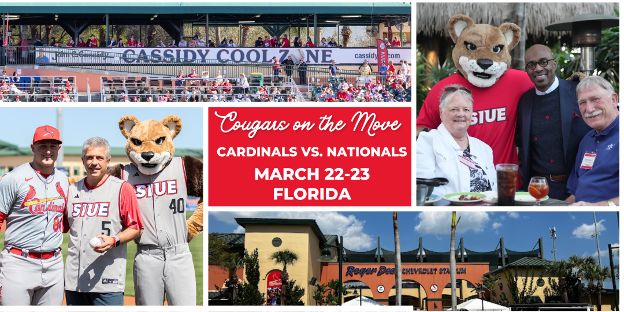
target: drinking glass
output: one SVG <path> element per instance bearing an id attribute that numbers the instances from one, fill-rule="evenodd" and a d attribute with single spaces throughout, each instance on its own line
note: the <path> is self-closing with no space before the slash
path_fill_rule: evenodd
<path id="1" fill-rule="evenodd" d="M 549 192 L 549 187 L 546 178 L 541 176 L 537 176 L 531 178 L 528 189 L 529 189 L 529 194 L 536 199 L 535 206 L 540 206 L 540 200 L 547 196 Z"/>

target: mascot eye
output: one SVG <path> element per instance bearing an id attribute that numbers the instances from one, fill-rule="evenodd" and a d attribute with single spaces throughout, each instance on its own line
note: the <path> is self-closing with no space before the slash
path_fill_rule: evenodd
<path id="1" fill-rule="evenodd" d="M 467 49 L 470 51 L 476 51 L 477 48 L 476 45 L 473 44 L 469 42 L 465 41 L 464 44 L 465 44 Z"/>
<path id="2" fill-rule="evenodd" d="M 495 46 L 493 49 L 493 52 L 496 54 L 498 54 L 503 50 L 504 46 L 502 45 L 497 45 L 499 46 Z"/>
<path id="3" fill-rule="evenodd" d="M 142 143 L 142 141 L 133 138 L 132 140 L 131 138 L 132 143 L 137 146 L 140 146 Z"/>
<path id="4" fill-rule="evenodd" d="M 159 145 L 163 144 L 166 138 L 164 137 L 165 136 L 161 137 L 155 140 L 155 142 L 158 146 Z"/>

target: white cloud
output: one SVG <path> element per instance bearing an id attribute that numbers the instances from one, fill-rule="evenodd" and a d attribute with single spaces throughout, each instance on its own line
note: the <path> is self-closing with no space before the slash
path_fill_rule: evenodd
<path id="1" fill-rule="evenodd" d="M 245 228 L 239 225 L 238 225 L 236 229 L 232 232 L 235 233 L 245 233 Z"/>
<path id="2" fill-rule="evenodd" d="M 595 232 L 595 227 L 593 223 L 591 224 L 583 224 L 575 229 L 574 229 L 573 233 L 574 237 L 579 238 L 591 239 L 591 234 L 592 236 Z M 597 229 L 600 233 L 600 231 L 605 231 L 606 227 L 602 224 L 605 220 L 603 219 L 598 222 L 597 223 Z"/>
<path id="3" fill-rule="evenodd" d="M 501 227 L 502 225 L 502 223 L 496 222 L 495 221 L 492 225 L 493 229 L 497 229 Z"/>
<path id="4" fill-rule="evenodd" d="M 576 217 L 574 217 L 576 216 L 570 213 L 569 215 L 572 220 L 574 221 Z"/>
<path id="5" fill-rule="evenodd" d="M 416 221 L 419 222 L 414 228 L 420 234 L 450 234 L 451 229 L 452 211 L 425 211 L 419 213 Z M 457 214 L 458 219 L 461 215 L 461 219 L 457 227 L 457 234 L 461 234 L 472 230 L 475 232 L 482 232 L 490 220 L 488 213 L 483 211 L 464 211 Z"/>
<path id="6" fill-rule="evenodd" d="M 517 219 L 520 217 L 518 212 L 510 211 L 508 212 L 507 213 L 507 214 L 510 218 Z"/>
<path id="7" fill-rule="evenodd" d="M 373 242 L 373 238 L 365 232 L 364 226 L 366 221 L 359 220 L 353 215 L 346 215 L 336 212 L 314 211 L 255 211 L 251 212 L 229 211 L 214 211 L 209 214 L 210 217 L 214 217 L 221 221 L 232 224 L 236 224 L 235 218 L 273 218 L 296 219 L 314 219 L 323 233 L 326 235 L 333 234 L 344 237 L 344 246 L 349 249 L 358 251 L 374 249 Z M 237 227 L 236 231 L 240 231 Z M 392 217 L 388 216 L 389 220 Z"/>
<path id="8" fill-rule="evenodd" d="M 609 259 L 608 249 L 604 249 L 606 250 L 600 250 L 600 255 L 602 259 Z M 614 259 L 618 259 L 619 257 L 619 249 L 614 249 L 613 251 L 613 255 Z M 597 259 L 598 257 L 598 253 L 597 251 L 593 253 L 592 256 L 593 257 Z"/>

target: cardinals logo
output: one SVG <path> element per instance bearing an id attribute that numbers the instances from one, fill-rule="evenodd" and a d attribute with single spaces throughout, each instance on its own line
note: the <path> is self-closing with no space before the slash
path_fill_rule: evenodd
<path id="1" fill-rule="evenodd" d="M 54 203 L 50 203 L 46 206 L 46 202 L 52 201 L 65 198 L 65 194 L 63 190 L 60 185 L 60 182 L 56 182 L 56 189 L 60 196 L 56 197 L 46 198 L 40 199 L 36 198 L 36 191 L 35 186 L 29 185 L 29 190 L 25 197 L 21 206 L 23 208 L 28 206 L 32 214 L 41 214 L 45 211 L 50 211 L 63 212 L 65 205 L 57 205 Z"/>

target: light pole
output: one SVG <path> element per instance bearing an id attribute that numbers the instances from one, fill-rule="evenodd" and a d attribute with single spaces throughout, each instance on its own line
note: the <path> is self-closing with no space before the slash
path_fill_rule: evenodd
<path id="1" fill-rule="evenodd" d="M 341 235 L 339 241 L 339 246 L 326 245 L 323 248 L 321 257 L 316 261 L 323 262 L 330 262 L 334 260 L 328 247 L 336 248 L 338 251 L 339 273 L 338 297 L 339 306 L 342 306 L 342 293 L 343 289 L 342 280 L 342 274 L 343 252 L 343 238 Z"/>
<path id="2" fill-rule="evenodd" d="M 613 249 L 618 249 L 618 253 L 619 251 L 619 244 L 617 245 L 608 244 L 609 258 L 610 261 L 611 277 L 614 290 L 615 300 L 615 311 L 619 310 L 619 295 L 618 293 L 616 281 L 615 274 L 614 270 L 615 268 L 613 260 Z"/>
<path id="3" fill-rule="evenodd" d="M 594 221 L 595 229 L 595 233 L 590 237 L 594 238 L 595 236 L 597 244 L 597 248 L 599 264 L 600 268 L 602 268 L 601 261 L 600 253 L 599 242 L 598 235 L 599 237 L 600 233 L 597 229 L 597 226 L 595 212 L 593 212 Z"/>
<path id="4" fill-rule="evenodd" d="M 550 252 L 554 254 L 554 261 L 557 261 L 556 254 L 555 240 L 556 238 L 556 229 L 554 226 L 553 228 L 549 228 L 549 230 L 551 234 L 551 236 L 550 236 L 553 241 L 553 250 Z"/>

